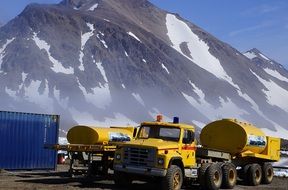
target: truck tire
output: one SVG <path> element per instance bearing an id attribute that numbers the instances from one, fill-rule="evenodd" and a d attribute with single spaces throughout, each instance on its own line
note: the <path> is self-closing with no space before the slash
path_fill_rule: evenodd
<path id="1" fill-rule="evenodd" d="M 167 173 L 165 177 L 163 178 L 162 185 L 162 189 L 165 190 L 180 190 L 183 183 L 183 174 L 181 168 L 176 165 L 171 165 L 167 171 Z"/>
<path id="2" fill-rule="evenodd" d="M 248 176 L 247 174 L 248 180 L 248 185 L 252 186 L 256 186 L 260 184 L 262 179 L 262 170 L 259 164 L 252 164 L 248 170 Z"/>
<path id="3" fill-rule="evenodd" d="M 220 189 L 222 182 L 222 171 L 218 164 L 212 163 L 214 164 L 210 165 L 205 173 L 206 185 L 206 189 L 211 190 L 216 190 Z"/>
<path id="4" fill-rule="evenodd" d="M 233 189 L 235 187 L 237 180 L 237 172 L 235 167 L 234 164 L 230 163 L 225 163 L 222 167 L 222 172 L 223 176 L 222 181 L 222 186 L 220 186 L 224 189 Z"/>
<path id="5" fill-rule="evenodd" d="M 117 171 L 114 171 L 114 183 L 119 187 L 127 187 L 132 184 L 132 180 L 133 181 L 130 175 L 126 173 Z"/>
<path id="6" fill-rule="evenodd" d="M 210 163 L 204 163 L 198 170 L 198 179 L 201 189 L 206 189 L 206 183 L 205 174 L 207 170 L 207 168 L 212 164 Z"/>
<path id="7" fill-rule="evenodd" d="M 271 184 L 273 179 L 274 174 L 272 165 L 269 163 L 264 163 L 262 167 L 262 183 L 265 184 Z"/>

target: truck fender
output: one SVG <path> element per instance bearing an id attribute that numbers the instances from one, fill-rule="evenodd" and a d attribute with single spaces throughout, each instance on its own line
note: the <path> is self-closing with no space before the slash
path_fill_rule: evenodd
<path id="1" fill-rule="evenodd" d="M 180 157 L 172 157 L 169 162 L 168 168 L 169 167 L 172 165 L 176 165 L 180 167 L 184 175 L 184 166 L 182 160 L 182 158 Z"/>

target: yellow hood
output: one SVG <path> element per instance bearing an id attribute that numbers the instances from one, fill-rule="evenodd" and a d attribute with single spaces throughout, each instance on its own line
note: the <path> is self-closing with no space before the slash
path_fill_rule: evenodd
<path id="1" fill-rule="evenodd" d="M 123 145 L 128 146 L 142 146 L 146 147 L 155 148 L 159 150 L 164 149 L 174 149 L 179 148 L 179 143 L 177 142 L 165 141 L 161 139 L 158 139 L 151 138 L 147 139 L 139 139 L 128 142 L 123 144 Z"/>

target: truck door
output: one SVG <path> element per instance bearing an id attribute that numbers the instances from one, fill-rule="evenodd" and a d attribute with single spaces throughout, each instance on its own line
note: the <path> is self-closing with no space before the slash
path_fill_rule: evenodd
<path id="1" fill-rule="evenodd" d="M 184 130 L 184 133 L 182 143 L 182 156 L 184 167 L 187 166 L 191 166 L 196 164 L 196 158 L 195 154 L 196 148 L 194 140 L 195 139 L 195 135 L 193 131 L 189 130 Z"/>

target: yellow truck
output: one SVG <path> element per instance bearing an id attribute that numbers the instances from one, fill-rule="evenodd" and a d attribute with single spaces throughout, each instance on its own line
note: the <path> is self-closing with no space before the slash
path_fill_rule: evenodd
<path id="1" fill-rule="evenodd" d="M 205 126 L 202 130 L 200 136 L 201 145 L 199 145 L 195 138 L 195 129 L 193 126 L 179 123 L 179 119 L 175 117 L 172 123 L 162 121 L 162 117 L 158 116 L 156 122 L 145 122 L 141 123 L 137 137 L 133 141 L 127 142 L 117 146 L 114 159 L 114 180 L 116 185 L 121 186 L 126 186 L 130 184 L 136 179 L 148 179 L 153 178 L 160 181 L 162 189 L 169 190 L 176 190 L 181 188 L 184 180 L 190 183 L 199 183 L 202 189 L 217 189 L 221 188 L 232 189 L 236 185 L 237 177 L 247 184 L 255 186 L 261 183 L 268 184 L 272 182 L 273 176 L 273 169 L 271 163 L 279 160 L 280 156 L 280 139 L 266 136 L 261 130 L 250 124 L 238 121 L 235 119 L 226 119 L 215 121 Z"/>
<path id="2" fill-rule="evenodd" d="M 113 169 L 113 164 L 114 154 L 116 149 L 116 145 L 133 139 L 137 133 L 137 128 L 129 126 L 123 127 L 112 127 L 108 128 L 91 126 L 78 125 L 73 127 L 68 131 L 67 138 L 69 144 L 65 145 L 46 145 L 46 148 L 54 149 L 58 150 L 67 151 L 69 155 L 70 161 L 70 165 L 69 172 L 72 177 L 79 174 L 85 174 L 89 176 L 94 175 L 107 175 L 109 168 Z"/>

